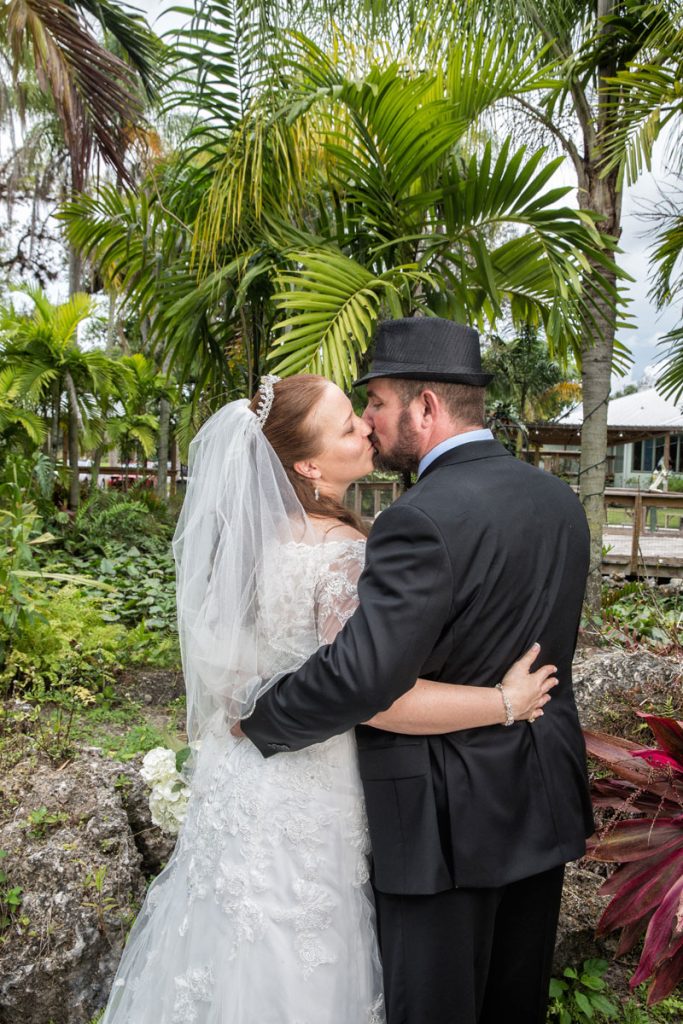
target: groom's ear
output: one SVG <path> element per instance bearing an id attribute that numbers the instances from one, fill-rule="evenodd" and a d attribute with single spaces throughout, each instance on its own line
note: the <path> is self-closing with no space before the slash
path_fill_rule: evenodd
<path id="1" fill-rule="evenodd" d="M 293 470 L 303 477 L 310 480 L 315 480 L 321 478 L 321 472 L 317 466 L 312 461 L 303 461 L 303 460 L 293 464 Z"/>
<path id="2" fill-rule="evenodd" d="M 440 409 L 440 404 L 438 398 L 433 391 L 426 389 L 420 393 L 420 411 L 423 424 L 432 421 L 432 422 L 438 417 Z"/>

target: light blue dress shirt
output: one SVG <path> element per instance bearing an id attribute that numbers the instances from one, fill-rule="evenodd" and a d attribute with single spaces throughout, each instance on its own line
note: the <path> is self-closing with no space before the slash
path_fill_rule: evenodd
<path id="1" fill-rule="evenodd" d="M 461 434 L 448 438 L 441 442 L 423 456 L 419 463 L 417 479 L 419 479 L 428 466 L 436 459 L 444 453 L 462 445 L 467 444 L 472 442 L 494 440 L 494 436 L 489 428 L 483 428 Z"/>

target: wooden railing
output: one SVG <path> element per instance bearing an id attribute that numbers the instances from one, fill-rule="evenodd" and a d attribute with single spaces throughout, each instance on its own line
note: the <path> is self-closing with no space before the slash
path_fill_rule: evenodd
<path id="1" fill-rule="evenodd" d="M 604 551 L 602 568 L 604 573 L 666 577 L 683 577 L 683 493 L 644 491 L 622 488 L 608 488 L 605 493 L 606 520 L 603 541 Z M 347 495 L 347 502 L 366 522 L 371 523 L 375 516 L 394 501 L 401 492 L 401 483 L 397 477 L 393 480 L 362 480 L 352 485 Z M 610 522 L 610 510 L 623 509 L 622 523 Z"/>
<path id="2" fill-rule="evenodd" d="M 385 481 L 379 480 L 361 480 L 354 483 L 347 493 L 346 504 L 353 508 L 357 515 L 368 521 L 372 521 L 377 514 L 392 503 L 401 494 L 402 488 L 400 481 L 397 479 Z"/>
<path id="3" fill-rule="evenodd" d="M 605 492 L 607 522 L 603 537 L 603 572 L 620 572 L 630 575 L 669 576 L 683 577 L 683 493 L 633 490 L 612 488 Z M 621 524 L 610 521 L 610 510 L 623 509 L 625 522 Z"/>

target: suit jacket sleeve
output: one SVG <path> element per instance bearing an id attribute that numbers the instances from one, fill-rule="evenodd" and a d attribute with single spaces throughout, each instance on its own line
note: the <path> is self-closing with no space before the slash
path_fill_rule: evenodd
<path id="1" fill-rule="evenodd" d="M 391 705 L 414 684 L 421 667 L 444 629 L 454 593 L 450 562 L 441 536 L 428 516 L 413 507 L 398 504 L 382 513 L 372 530 L 367 544 L 366 567 L 358 583 L 359 606 L 332 644 L 320 648 L 298 671 L 284 676 L 259 699 L 252 715 L 241 724 L 245 733 L 266 757 L 279 751 L 300 749 L 345 731 Z"/>

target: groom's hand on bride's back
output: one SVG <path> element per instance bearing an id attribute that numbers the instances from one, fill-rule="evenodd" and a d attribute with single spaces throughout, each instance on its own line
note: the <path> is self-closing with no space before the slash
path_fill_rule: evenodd
<path id="1" fill-rule="evenodd" d="M 231 734 L 236 737 L 243 737 L 246 735 L 243 731 L 241 726 L 241 722 L 236 722 L 231 728 Z"/>

